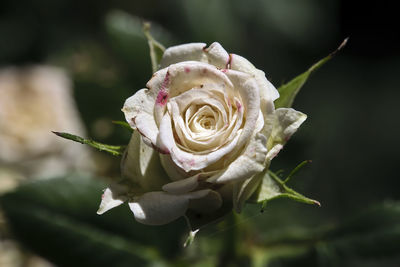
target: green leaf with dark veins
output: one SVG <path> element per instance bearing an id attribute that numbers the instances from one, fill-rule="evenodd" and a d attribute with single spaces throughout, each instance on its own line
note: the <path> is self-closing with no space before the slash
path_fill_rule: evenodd
<path id="1" fill-rule="evenodd" d="M 280 96 L 275 102 L 275 108 L 291 107 L 297 94 L 308 79 L 311 74 L 323 65 L 328 61 L 347 44 L 348 38 L 346 38 L 337 49 L 324 58 L 319 61 L 313 65 L 305 72 L 296 77 L 287 83 L 282 85 L 278 89 Z"/>
<path id="2" fill-rule="evenodd" d="M 62 132 L 57 132 L 53 131 L 54 134 L 63 138 L 74 141 L 79 143 L 88 145 L 97 149 L 101 151 L 104 151 L 109 153 L 115 156 L 121 156 L 125 150 L 126 146 L 119 146 L 109 145 L 97 142 L 90 139 L 86 139 L 79 136 L 68 133 Z"/>
<path id="3" fill-rule="evenodd" d="M 144 24 L 143 22 L 143 31 L 147 39 L 150 51 L 150 53 L 152 68 L 153 73 L 157 71 L 162 57 L 164 53 L 165 49 L 165 48 L 160 42 L 156 41 L 152 35 L 151 36 L 150 30 L 151 26 L 149 22 L 145 22 Z"/>
<path id="4" fill-rule="evenodd" d="M 274 199 L 283 198 L 289 198 L 296 201 L 301 202 L 308 204 L 314 204 L 320 206 L 320 204 L 318 201 L 308 198 L 292 189 L 286 185 L 284 181 L 282 181 L 273 171 L 266 171 L 262 180 L 261 184 L 256 192 L 254 193 L 249 201 L 251 203 L 263 203 L 262 209 L 264 208 L 267 202 Z"/>

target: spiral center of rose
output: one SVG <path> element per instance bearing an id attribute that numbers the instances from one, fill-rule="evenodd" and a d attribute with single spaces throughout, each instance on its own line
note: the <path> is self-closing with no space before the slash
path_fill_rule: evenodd
<path id="1" fill-rule="evenodd" d="M 188 152 L 194 152 L 202 154 L 206 154 L 216 150 L 230 142 L 240 134 L 243 120 L 243 110 L 239 96 L 232 95 L 228 96 L 224 91 L 224 89 L 215 84 L 209 84 L 207 85 L 197 86 L 188 90 L 180 95 L 171 98 L 168 107 L 168 112 L 171 114 L 173 127 L 173 135 L 177 145 L 181 149 Z"/>
<path id="2" fill-rule="evenodd" d="M 192 133 L 200 133 L 204 131 L 212 131 L 216 129 L 216 121 L 218 121 L 218 118 L 216 118 L 215 110 L 211 107 L 209 105 L 205 105 L 205 106 L 200 107 L 196 113 L 192 115 L 192 116 L 189 121 L 189 125 L 188 126 Z"/>

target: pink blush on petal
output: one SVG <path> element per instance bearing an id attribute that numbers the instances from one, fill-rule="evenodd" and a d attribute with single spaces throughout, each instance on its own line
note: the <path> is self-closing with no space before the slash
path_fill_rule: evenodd
<path id="1" fill-rule="evenodd" d="M 240 102 L 238 101 L 236 101 L 236 105 L 239 111 L 241 110 L 242 106 Z"/>
<path id="2" fill-rule="evenodd" d="M 156 103 L 159 105 L 164 106 L 167 102 L 169 96 L 167 92 L 164 90 L 160 90 L 158 94 L 156 99 Z"/>

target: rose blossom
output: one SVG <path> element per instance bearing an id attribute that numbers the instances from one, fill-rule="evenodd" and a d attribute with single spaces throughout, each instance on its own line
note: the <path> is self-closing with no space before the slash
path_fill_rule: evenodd
<path id="1" fill-rule="evenodd" d="M 171 47 L 166 50 L 161 61 L 160 70 L 156 72 L 147 84 L 147 88 L 140 90 L 127 99 L 122 110 L 128 123 L 135 130 L 122 160 L 122 180 L 106 189 L 98 213 L 100 214 L 127 201 L 137 221 L 146 224 L 157 225 L 166 224 L 186 214 L 191 218 L 204 218 L 203 223 L 219 217 L 234 207 L 239 212 L 242 206 L 260 184 L 263 172 L 267 169 L 272 158 L 276 156 L 286 142 L 306 118 L 305 114 L 290 108 L 274 109 L 274 102 L 280 94 L 266 78 L 264 72 L 255 68 L 247 59 L 235 54 L 228 54 L 220 44 L 215 42 L 208 47 L 202 43 L 192 43 Z"/>

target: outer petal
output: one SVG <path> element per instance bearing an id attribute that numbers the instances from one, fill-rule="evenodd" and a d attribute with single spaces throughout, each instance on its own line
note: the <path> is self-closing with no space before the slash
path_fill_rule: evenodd
<path id="1" fill-rule="evenodd" d="M 170 47 L 166 49 L 161 60 L 160 64 L 160 68 L 164 68 L 169 66 L 169 65 L 185 61 L 197 61 L 206 62 L 206 56 L 203 50 L 207 45 L 204 43 L 190 43 L 188 44 L 184 44 Z"/>
<path id="2" fill-rule="evenodd" d="M 170 155 L 161 155 L 160 153 L 160 160 L 163 168 L 172 181 L 175 181 L 188 178 L 194 175 L 192 172 L 187 172 L 175 164 Z"/>
<path id="3" fill-rule="evenodd" d="M 291 108 L 280 108 L 275 111 L 273 116 L 270 117 L 266 120 L 270 120 L 266 123 L 272 125 L 272 129 L 268 143 L 268 148 L 271 149 L 277 145 L 284 145 L 297 130 L 304 121 L 306 120 L 307 116 L 303 113 L 295 110 Z"/>
<path id="4" fill-rule="evenodd" d="M 267 146 L 269 150 L 266 156 L 266 162 L 264 166 L 266 167 L 269 163 L 279 152 L 290 137 L 299 127 L 303 123 L 306 118 L 306 115 L 293 109 L 287 108 L 276 110 L 273 114 L 269 114 L 266 118 L 266 124 L 261 132 L 266 135 L 270 135 Z M 261 181 L 263 176 L 262 171 L 250 179 L 235 184 L 233 189 L 233 204 L 236 211 L 240 212 L 245 202 L 257 188 Z"/>
<path id="5" fill-rule="evenodd" d="M 141 223 L 151 225 L 162 225 L 173 221 L 186 213 L 191 199 L 195 199 L 205 197 L 212 190 L 207 189 L 180 195 L 175 195 L 160 191 L 146 193 L 129 203 L 130 208 L 134 214 L 136 220 Z"/>
<path id="6" fill-rule="evenodd" d="M 250 179 L 248 179 L 242 182 L 235 183 L 233 187 L 233 199 L 232 197 L 233 206 L 236 211 L 236 212 L 240 213 L 245 202 L 255 191 L 260 184 L 262 180 L 264 172 L 260 172 L 254 176 Z"/>
<path id="7" fill-rule="evenodd" d="M 209 213 L 213 212 L 218 209 L 222 206 L 222 200 L 221 196 L 218 192 L 214 191 L 211 190 L 205 197 L 197 199 L 192 199 L 190 202 L 189 208 L 203 214 L 205 213 Z"/>
<path id="8" fill-rule="evenodd" d="M 163 185 L 169 182 L 168 176 L 161 167 L 159 153 L 155 150 L 144 143 L 138 132 L 134 132 L 131 138 L 130 142 L 122 160 L 121 165 L 122 176 L 140 185 L 141 188 L 146 191 L 151 191 L 160 190 Z"/>
<path id="9" fill-rule="evenodd" d="M 145 142 L 150 145 L 156 143 L 158 132 L 158 128 L 155 121 L 154 116 L 154 109 L 155 99 L 153 93 L 147 89 L 141 89 L 136 93 L 132 96 L 126 100 L 124 106 L 122 110 L 124 112 L 126 120 L 131 126 L 133 129 L 137 129 L 140 134 L 142 135 Z"/>
<path id="10" fill-rule="evenodd" d="M 237 181 L 241 181 L 247 179 L 251 177 L 255 174 L 263 171 L 265 167 L 265 163 L 267 152 L 266 146 L 267 142 L 267 138 L 263 135 L 258 133 L 253 137 L 243 153 L 226 168 L 226 169 L 207 179 L 207 182 L 220 183 L 232 182 Z"/>
<path id="11" fill-rule="evenodd" d="M 100 215 L 111 209 L 120 205 L 127 200 L 127 198 L 124 193 L 126 192 L 121 192 L 121 191 L 114 187 L 114 191 L 109 188 L 105 189 L 104 194 L 103 192 L 101 203 L 99 208 L 97 212 Z"/>
<path id="12" fill-rule="evenodd" d="M 268 152 L 267 157 L 267 161 L 270 161 L 278 155 L 281 150 L 282 150 L 283 146 L 282 144 L 275 144 Z"/>
<path id="13" fill-rule="evenodd" d="M 235 54 L 231 54 L 231 58 L 230 65 L 231 69 L 239 71 L 244 72 L 253 76 L 256 80 L 260 88 L 260 95 L 262 99 L 269 101 L 273 101 L 279 98 L 279 94 L 275 87 L 266 79 L 264 72 L 258 69 L 251 63 L 246 59 L 241 56 Z"/>
<path id="14" fill-rule="evenodd" d="M 198 175 L 196 175 L 191 177 L 184 179 L 176 181 L 166 184 L 161 188 L 168 193 L 177 194 L 187 193 L 195 189 L 198 185 Z"/>
<path id="15" fill-rule="evenodd" d="M 230 80 L 226 76 L 223 72 L 219 71 L 215 66 L 201 62 L 189 61 L 174 64 L 168 67 L 168 82 L 166 87 L 171 97 L 179 95 L 190 89 L 201 86 L 201 84 L 209 84 L 218 83 L 226 87 L 226 90 L 230 90 L 233 86 Z"/>
<path id="16" fill-rule="evenodd" d="M 161 68 L 164 68 L 172 64 L 173 64 L 185 61 L 198 61 L 206 63 L 211 64 L 219 68 L 226 68 L 229 63 L 230 59 L 229 55 L 222 46 L 218 42 L 214 42 L 207 48 L 205 43 L 193 43 L 180 45 L 171 47 L 166 50 L 161 61 Z"/>

